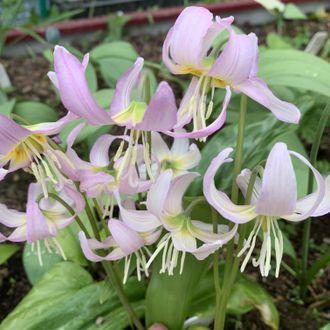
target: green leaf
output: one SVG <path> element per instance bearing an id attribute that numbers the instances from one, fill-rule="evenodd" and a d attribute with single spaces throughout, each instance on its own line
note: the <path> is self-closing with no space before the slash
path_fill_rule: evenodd
<path id="1" fill-rule="evenodd" d="M 330 323 L 329 323 L 327 324 L 326 324 L 322 327 L 318 330 L 330 330 Z"/>
<path id="2" fill-rule="evenodd" d="M 327 252 L 317 259 L 308 270 L 306 276 L 306 285 L 309 285 L 314 279 L 321 269 L 326 267 L 330 262 L 330 251 Z"/>
<path id="3" fill-rule="evenodd" d="M 173 276 L 168 276 L 168 274 L 159 274 L 162 260 L 161 256 L 157 257 L 154 263 L 153 274 L 147 290 L 146 299 L 146 313 L 147 325 L 149 326 L 155 323 L 160 323 L 165 325 L 172 330 L 181 330 L 184 322 L 188 315 L 194 292 L 200 281 L 206 271 L 209 264 L 209 258 L 203 261 L 199 261 L 191 255 L 187 255 L 186 258 L 183 272 L 180 276 L 179 271 L 180 265 L 175 270 Z"/>
<path id="4" fill-rule="evenodd" d="M 46 272 L 56 264 L 64 260 L 59 254 L 54 252 L 50 253 L 42 241 L 38 243 L 40 248 L 36 245 L 33 246 L 29 244 L 25 244 L 23 255 L 23 263 L 25 271 L 29 280 L 32 285 L 35 285 L 42 277 Z M 40 249 L 40 257 L 42 264 L 40 262 L 38 255 L 38 249 Z"/>
<path id="5" fill-rule="evenodd" d="M 0 113 L 4 115 L 9 116 L 12 112 L 14 108 L 16 103 L 16 99 L 11 99 L 13 100 L 7 101 L 5 102 L 0 105 Z"/>
<path id="6" fill-rule="evenodd" d="M 283 15 L 285 19 L 298 20 L 303 19 L 307 19 L 307 16 L 301 11 L 299 7 L 298 8 L 295 4 L 289 3 L 285 6 L 285 9 Z"/>
<path id="7" fill-rule="evenodd" d="M 14 330 L 18 329 L 31 330 L 76 330 L 91 329 L 118 330 L 124 329 L 130 324 L 126 313 L 114 291 L 108 302 L 102 305 L 98 302 L 103 286 L 103 282 L 94 282 L 90 274 L 85 270 L 79 266 L 68 262 L 61 262 L 52 267 L 8 317 L 4 320 L 0 326 L 0 330 Z M 136 278 L 131 278 L 125 288 L 130 300 L 138 315 L 142 317 L 144 313 L 144 303 L 143 298 L 145 291 L 145 284 L 142 282 L 138 282 Z M 97 319 L 102 323 L 99 325 L 95 324 Z"/>
<path id="8" fill-rule="evenodd" d="M 20 249 L 20 247 L 19 245 L 9 244 L 3 244 L 3 242 L 0 246 L 0 265 L 2 265 L 4 263 Z"/>
<path id="9" fill-rule="evenodd" d="M 265 50 L 260 55 L 260 67 L 258 75 L 270 85 L 278 85 L 291 87 L 303 90 L 307 90 L 328 96 L 330 95 L 330 64 L 323 60 L 315 56 L 302 51 L 294 50 Z"/>
<path id="10" fill-rule="evenodd" d="M 282 13 L 285 8 L 285 6 L 281 1 L 277 0 L 254 0 L 263 6 L 266 10 L 271 11 L 277 10 Z"/>
<path id="11" fill-rule="evenodd" d="M 85 73 L 87 82 L 90 89 L 92 93 L 95 92 L 96 92 L 97 88 L 98 88 L 96 71 L 95 72 L 94 66 L 90 63 L 89 63 L 86 69 Z"/>
<path id="12" fill-rule="evenodd" d="M 101 74 L 103 78 L 109 87 L 114 88 L 118 79 L 133 65 L 133 61 L 123 58 L 113 58 L 109 57 L 107 58 L 103 58 L 99 60 L 98 61 L 100 69 Z"/>
<path id="13" fill-rule="evenodd" d="M 293 48 L 283 37 L 276 33 L 275 33 L 272 32 L 267 35 L 266 40 L 267 46 L 272 49 L 291 49 Z"/>
<path id="14" fill-rule="evenodd" d="M 255 281 L 245 276 L 241 276 L 235 284 L 228 303 L 227 310 L 229 314 L 237 315 L 241 315 L 246 313 L 252 310 L 252 309 L 256 309 L 260 312 L 263 322 L 269 326 L 273 329 L 279 329 L 279 315 L 271 296 Z"/>
<path id="15" fill-rule="evenodd" d="M 106 43 L 96 47 L 90 52 L 91 59 L 94 61 L 98 61 L 105 58 L 118 58 L 128 60 L 132 62 L 135 61 L 138 56 L 134 48 L 130 43 L 122 41 L 116 41 L 114 42 Z M 111 70 L 111 66 L 107 69 Z"/>
<path id="16" fill-rule="evenodd" d="M 94 93 L 93 94 L 94 98 L 95 98 L 98 105 L 107 111 L 109 110 L 111 101 L 114 93 L 114 90 L 112 89 L 102 89 Z"/>
<path id="17" fill-rule="evenodd" d="M 54 109 L 44 103 L 31 101 L 25 101 L 21 102 L 17 102 L 13 110 L 13 113 L 23 118 L 30 124 L 37 124 L 43 122 L 53 122 L 58 120 L 58 115 Z"/>

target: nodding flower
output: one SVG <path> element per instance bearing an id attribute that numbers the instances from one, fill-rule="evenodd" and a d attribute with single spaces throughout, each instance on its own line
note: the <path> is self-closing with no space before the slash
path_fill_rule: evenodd
<path id="1" fill-rule="evenodd" d="M 4 204 L 0 204 L 0 223 L 8 227 L 13 229 L 10 235 L 6 237 L 0 234 L 0 239 L 15 242 L 26 242 L 37 247 L 37 253 L 40 264 L 42 265 L 42 260 L 40 248 L 40 241 L 44 241 L 45 245 L 49 252 L 52 248 L 66 259 L 62 248 L 56 238 L 58 231 L 68 226 L 78 214 L 83 211 L 85 204 L 81 194 L 77 192 L 74 186 L 65 185 L 60 193 L 56 193 L 65 203 L 75 210 L 75 214 L 71 214 L 63 204 L 56 200 L 45 198 L 41 185 L 37 183 L 33 183 L 29 185 L 28 194 L 28 198 L 26 208 L 26 212 L 20 212 L 12 209 L 8 209 Z"/>
<path id="2" fill-rule="evenodd" d="M 192 220 L 183 208 L 182 203 L 183 196 L 190 183 L 199 175 L 196 173 L 188 173 L 178 176 L 173 179 L 173 174 L 171 170 L 167 170 L 161 173 L 148 192 L 146 204 L 148 210 L 134 210 L 128 209 L 119 203 L 120 210 L 123 221 L 129 227 L 142 234 L 152 232 L 161 229 L 164 233 L 147 263 L 146 267 L 149 267 L 158 254 L 162 252 L 162 266 L 160 272 L 166 272 L 170 275 L 173 275 L 174 270 L 180 263 L 180 274 L 183 270 L 185 257 L 186 253 L 190 253 L 200 260 L 204 259 L 224 244 L 233 238 L 236 232 L 237 226 L 234 226 L 232 230 L 228 232 L 228 227 L 219 225 L 217 234 L 213 233 L 213 226 L 198 220 Z M 179 256 L 181 253 L 181 260 Z"/>
<path id="3" fill-rule="evenodd" d="M 130 130 L 129 137 L 128 146 L 124 152 L 123 161 L 121 167 L 121 172 L 128 164 L 135 165 L 137 157 L 137 152 L 140 139 L 142 142 L 145 162 L 149 177 L 153 178 L 151 167 L 150 142 L 149 136 L 151 131 L 160 132 L 165 132 L 172 129 L 176 123 L 177 109 L 173 92 L 167 82 L 161 82 L 154 93 L 148 101 L 145 91 L 146 87 L 142 78 L 141 80 L 141 73 L 144 61 L 143 58 L 138 58 L 133 66 L 118 80 L 109 113 L 113 122 L 119 126 L 125 127 L 125 134 Z M 124 140 L 115 157 L 115 161 L 122 155 Z"/>
<path id="4" fill-rule="evenodd" d="M 60 190 L 62 189 L 64 184 L 68 181 L 61 171 L 62 167 L 59 162 L 59 157 L 63 158 L 63 153 L 59 150 L 53 148 L 50 143 L 49 137 L 58 133 L 68 121 L 72 120 L 72 116 L 68 115 L 57 122 L 42 123 L 34 125 L 20 125 L 13 120 L 5 116 L 0 114 L 0 180 L 2 180 L 6 175 L 19 169 L 24 169 L 31 172 L 35 177 L 38 182 L 43 187 L 44 193 L 47 197 L 46 181 L 49 180 Z"/>
<path id="5" fill-rule="evenodd" d="M 292 123 L 298 123 L 300 116 L 300 112 L 294 105 L 280 100 L 274 95 L 263 81 L 257 77 L 258 65 L 258 48 L 256 35 L 252 33 L 239 35 L 231 28 L 234 17 L 221 18 L 217 16 L 214 20 L 212 13 L 205 8 L 192 6 L 184 9 L 177 19 L 174 25 L 169 31 L 163 45 L 163 60 L 165 64 L 173 74 L 189 74 L 193 76 L 191 83 L 181 103 L 178 113 L 178 122 L 175 128 L 182 128 L 193 120 L 193 130 L 189 132 L 169 132 L 168 134 L 177 137 L 204 138 L 218 130 L 222 127 L 226 119 L 226 110 L 231 97 L 231 91 L 244 93 L 267 108 L 280 120 Z M 211 124 L 207 125 L 208 120 L 213 114 L 213 99 L 216 88 L 224 88 L 226 93 L 220 114 Z M 224 47 L 227 32 L 229 40 Z"/>
<path id="6" fill-rule="evenodd" d="M 316 216 L 324 215 L 330 211 L 330 175 L 325 180 L 318 171 L 302 156 L 296 152 L 288 150 L 284 143 L 275 143 L 267 159 L 265 167 L 261 172 L 252 179 L 252 172 L 246 169 L 241 172 L 236 181 L 243 194 L 247 199 L 245 205 L 235 205 L 224 192 L 217 190 L 214 180 L 217 171 L 223 164 L 233 161 L 229 156 L 233 150 L 229 148 L 223 150 L 217 157 L 213 159 L 204 177 L 204 194 L 209 203 L 225 218 L 237 224 L 255 221 L 253 228 L 245 242 L 244 246 L 240 252 L 239 256 L 247 252 L 240 271 L 244 270 L 254 250 L 258 235 L 261 231 L 263 239 L 259 258 L 253 258 L 252 262 L 255 267 L 259 267 L 262 276 L 268 276 L 271 266 L 272 243 L 275 248 L 275 276 L 278 277 L 283 253 L 283 238 L 279 224 L 280 219 L 297 222 Z M 316 191 L 298 200 L 296 177 L 290 156 L 297 158 L 313 172 L 317 185 Z M 250 196 L 247 196 L 247 191 L 250 191 Z"/>

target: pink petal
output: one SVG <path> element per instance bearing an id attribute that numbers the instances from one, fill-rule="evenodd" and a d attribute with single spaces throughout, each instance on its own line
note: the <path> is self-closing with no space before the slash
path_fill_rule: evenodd
<path id="1" fill-rule="evenodd" d="M 243 169 L 236 179 L 236 182 L 238 186 L 242 192 L 244 197 L 246 197 L 247 192 L 251 176 L 251 171 L 248 169 Z M 261 180 L 259 176 L 257 176 L 256 179 L 253 189 L 252 195 L 251 198 L 251 204 L 256 204 L 261 192 Z"/>
<path id="2" fill-rule="evenodd" d="M 145 232 L 152 231 L 162 225 L 155 215 L 151 214 L 149 211 L 143 210 L 136 210 L 128 209 L 121 205 L 120 206 L 120 214 L 124 223 L 129 227 L 134 230 L 138 232 Z"/>
<path id="3" fill-rule="evenodd" d="M 14 148 L 18 144 L 24 140 L 33 133 L 24 128 L 6 116 L 1 114 L 0 115 L 0 157 L 4 156 Z"/>
<path id="4" fill-rule="evenodd" d="M 61 99 L 64 105 L 69 111 L 78 116 L 86 119 L 90 124 L 95 125 L 111 123 L 110 117 L 96 102 L 89 89 L 85 75 L 85 71 L 87 63 L 87 57 L 84 58 L 84 62 L 80 63 L 78 59 L 68 52 L 64 47 L 56 46 L 54 52 L 54 66 Z"/>
<path id="5" fill-rule="evenodd" d="M 140 78 L 140 74 L 143 67 L 144 62 L 143 58 L 139 57 L 131 68 L 125 73 L 121 76 L 117 83 L 110 107 L 110 113 L 111 118 L 127 108 L 128 108 L 131 102 L 131 97 L 133 89 L 137 86 Z"/>
<path id="6" fill-rule="evenodd" d="M 295 174 L 290 156 L 287 147 L 284 143 L 276 143 L 268 156 L 262 180 L 262 185 L 260 195 L 256 205 L 256 212 L 261 215 L 278 216 L 288 214 L 292 214 L 295 209 L 297 198 L 297 190 Z"/>
<path id="7" fill-rule="evenodd" d="M 159 162 L 170 155 L 170 150 L 166 143 L 158 132 L 151 132 L 151 137 L 152 141 L 151 146 L 152 144 L 152 153 L 155 154 Z"/>
<path id="8" fill-rule="evenodd" d="M 231 221 L 237 223 L 244 223 L 254 219 L 257 215 L 254 210 L 256 208 L 252 205 L 238 205 L 234 204 L 224 192 L 218 191 L 215 185 L 214 179 L 217 172 L 220 167 L 224 164 L 233 161 L 229 156 L 233 150 L 232 148 L 227 148 L 220 152 L 218 156 L 213 159 L 204 176 L 203 185 L 203 191 L 206 198 L 209 204 L 213 206 L 222 216 Z"/>
<path id="9" fill-rule="evenodd" d="M 220 114 L 216 120 L 208 126 L 206 128 L 195 131 L 189 132 L 164 132 L 168 135 L 177 138 L 199 138 L 206 137 L 214 133 L 220 129 L 224 124 L 226 120 L 227 111 L 226 110 L 230 100 L 231 96 L 231 92 L 229 87 L 227 85 L 226 89 L 226 93 L 225 98 L 223 102 L 222 109 Z"/>
<path id="10" fill-rule="evenodd" d="M 325 180 L 326 187 L 325 190 L 325 194 L 321 202 L 317 208 L 313 213 L 312 215 L 313 217 L 320 216 L 324 215 L 330 212 L 330 174 Z M 298 200 L 297 205 L 299 202 Z"/>
<path id="11" fill-rule="evenodd" d="M 130 228 L 121 221 L 112 219 L 108 223 L 109 229 L 113 238 L 118 245 L 125 254 L 128 255 L 138 250 L 145 245 L 145 242 L 138 233 Z"/>
<path id="12" fill-rule="evenodd" d="M 211 12 L 205 8 L 190 6 L 183 10 L 176 21 L 165 40 L 163 48 L 163 60 L 171 72 L 177 74 L 187 73 L 180 71 L 180 66 L 194 68 L 203 68 L 202 59 L 206 56 L 206 52 L 203 46 L 203 41 L 213 23 L 213 16 Z"/>
<path id="13" fill-rule="evenodd" d="M 187 173 L 177 177 L 173 179 L 171 183 L 170 188 L 167 195 L 164 208 L 167 213 L 173 216 L 179 215 L 183 212 L 182 201 L 184 194 L 191 183 L 194 179 L 201 174 L 194 172 L 190 172 L 192 173 Z"/>
<path id="14" fill-rule="evenodd" d="M 105 258 L 98 255 L 94 253 L 92 249 L 94 248 L 92 242 L 94 240 L 87 239 L 85 233 L 81 231 L 80 233 L 79 231 L 79 239 L 82 250 L 86 258 L 91 261 L 98 262 L 105 260 Z"/>
<path id="15" fill-rule="evenodd" d="M 295 212 L 291 214 L 286 215 L 282 215 L 282 218 L 291 221 L 300 221 L 304 220 L 313 215 L 318 213 L 318 211 L 325 211 L 324 206 L 326 209 L 329 202 L 327 200 L 325 203 L 324 199 L 328 189 L 325 181 L 322 176 L 311 164 L 307 159 L 296 152 L 290 150 L 289 153 L 297 158 L 310 168 L 313 173 L 315 180 L 317 184 L 317 190 L 313 193 L 309 195 L 304 198 L 297 201 L 296 206 Z M 318 210 L 320 206 L 322 209 Z"/>
<path id="16" fill-rule="evenodd" d="M 229 41 L 223 51 L 207 74 L 207 75 L 226 82 L 233 87 L 243 82 L 251 77 L 254 77 L 256 73 L 258 64 L 258 49 L 257 38 L 255 34 L 251 32 L 248 36 L 244 34 L 238 35 L 231 29 Z"/>
<path id="17" fill-rule="evenodd" d="M 8 227 L 13 228 L 21 226 L 25 224 L 26 222 L 26 217 L 25 213 L 10 209 L 8 209 L 6 205 L 2 204 L 0 204 L 0 223 Z"/>
<path id="18" fill-rule="evenodd" d="M 174 93 L 168 83 L 164 81 L 160 83 L 147 108 L 142 121 L 140 124 L 136 125 L 136 129 L 147 131 L 154 131 L 163 132 L 172 129 L 176 123 L 177 117 L 177 110 Z"/>
<path id="19" fill-rule="evenodd" d="M 276 118 L 284 122 L 293 123 L 298 123 L 301 115 L 299 109 L 294 105 L 290 103 L 281 100 L 276 97 L 268 87 L 262 80 L 257 78 L 253 78 L 245 81 L 238 86 L 238 89 L 248 96 L 252 99 L 259 103 L 270 110 Z"/>
<path id="20" fill-rule="evenodd" d="M 148 211 L 155 215 L 160 219 L 162 218 L 164 206 L 170 187 L 171 180 L 173 176 L 173 172 L 171 170 L 167 170 L 160 174 L 155 183 L 151 186 L 147 196 L 147 200 L 146 203 Z"/>

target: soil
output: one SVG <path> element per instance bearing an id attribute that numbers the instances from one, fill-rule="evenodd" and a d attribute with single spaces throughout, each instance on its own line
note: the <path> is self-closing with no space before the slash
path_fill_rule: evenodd
<path id="1" fill-rule="evenodd" d="M 316 299 L 330 294 L 330 264 L 317 279 L 309 291 L 309 303 L 305 306 L 299 301 L 297 293 L 296 279 L 283 269 L 280 280 L 274 280 L 273 278 L 261 279 L 259 273 L 253 268 L 248 268 L 248 273 L 263 283 L 268 292 L 273 296 L 281 317 L 280 330 L 317 330 L 325 323 L 330 321 L 329 301 L 324 301 Z M 63 107 L 59 105 L 52 86 L 46 75 L 49 69 L 49 64 L 41 55 L 34 58 L 16 58 L 6 59 L 0 58 L 0 62 L 5 65 L 15 90 L 8 96 L 20 99 L 40 101 L 55 107 L 60 114 L 64 114 Z M 20 251 L 5 264 L 0 267 L 0 321 L 15 307 L 31 288 L 23 269 L 21 254 Z M 0 185 L 0 202 L 5 203 L 11 208 L 24 211 L 28 185 L 31 179 L 30 175 L 24 172 L 19 172 L 9 175 Z M 161 46 L 165 36 L 161 34 L 157 36 L 143 35 L 131 37 L 125 36 L 127 40 L 133 43 L 140 55 L 149 60 L 159 62 L 161 61 Z M 330 227 L 327 222 L 330 221 L 330 216 L 313 220 L 312 235 L 313 241 L 310 260 L 315 261 L 320 255 L 320 248 L 329 249 L 330 242 Z M 261 320 L 258 312 L 254 311 L 243 316 L 240 320 L 228 318 L 226 329 L 254 329 L 259 330 L 267 328 Z M 323 22 L 296 22 L 287 24 L 284 32 L 291 36 L 296 36 L 304 29 L 310 35 L 319 30 L 330 31 L 330 20 Z M 261 44 L 265 42 L 265 36 L 276 29 L 274 25 L 270 24 L 262 27 L 251 27 L 247 25 L 242 27 L 245 32 L 255 31 Z M 301 250 L 300 240 L 302 232 L 302 225 L 295 226 L 295 233 L 291 238 L 297 252 Z M 322 158 L 330 160 L 330 145 L 322 147 Z M 180 98 L 180 90 L 175 84 L 171 82 Z M 329 129 L 327 133 L 330 138 Z M 0 227 L 0 231 L 5 229 Z"/>

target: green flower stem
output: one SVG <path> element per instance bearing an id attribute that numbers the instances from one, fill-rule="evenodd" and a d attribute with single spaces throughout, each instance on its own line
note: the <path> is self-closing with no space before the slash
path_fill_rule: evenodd
<path id="1" fill-rule="evenodd" d="M 231 240 L 227 245 L 227 253 L 225 265 L 225 269 L 223 282 L 222 287 L 222 294 L 219 302 L 216 306 L 214 330 L 222 330 L 224 329 L 226 314 L 226 308 L 228 301 L 232 288 L 230 284 L 230 279 L 233 268 L 234 244 L 234 240 Z M 232 201 L 237 204 L 238 203 L 239 193 L 238 187 L 236 183 L 236 178 L 239 174 L 241 170 L 243 154 L 244 135 L 246 119 L 247 105 L 247 101 L 248 99 L 246 95 L 242 94 L 241 97 L 240 107 L 240 111 L 238 123 L 238 128 L 236 146 L 236 151 L 234 165 L 233 178 L 231 196 Z M 243 234 L 245 233 L 241 231 L 241 238 L 244 239 Z M 232 228 L 234 224 L 230 224 L 230 228 Z"/>
<path id="2" fill-rule="evenodd" d="M 98 216 L 102 224 L 104 230 L 107 236 L 111 235 L 108 227 L 103 216 L 101 209 L 96 198 L 93 198 L 93 202 Z"/>
<path id="3" fill-rule="evenodd" d="M 305 221 L 304 226 L 302 246 L 302 257 L 300 287 L 300 295 L 303 300 L 305 300 L 307 292 L 306 276 L 307 272 L 308 262 L 309 249 L 310 245 L 311 223 L 311 218 Z M 329 120 L 330 116 L 330 102 L 329 100 L 320 118 L 313 143 L 310 155 L 310 159 L 311 165 L 315 167 L 318 153 L 323 133 Z M 308 194 L 312 193 L 313 189 L 313 185 L 314 181 L 312 171 L 309 171 L 308 184 Z"/>
<path id="4" fill-rule="evenodd" d="M 144 330 L 144 327 L 136 314 L 129 301 L 128 297 L 127 297 L 123 288 L 121 280 L 117 273 L 115 268 L 110 262 L 104 261 L 102 265 L 105 271 L 111 282 L 112 286 L 115 290 L 122 304 L 126 310 L 131 320 L 135 326 L 139 330 Z M 101 239 L 97 226 L 96 220 L 90 207 L 88 203 L 85 194 L 84 197 L 86 204 L 86 212 L 89 218 L 91 225 L 93 229 L 94 237 L 99 240 Z M 49 197 L 57 201 L 65 207 L 71 215 L 75 215 L 74 210 L 62 199 L 57 195 L 53 193 L 49 193 Z M 75 219 L 80 228 L 82 229 L 85 234 L 87 238 L 91 238 L 91 236 L 86 228 L 80 218 L 76 214 Z M 40 201 L 43 197 L 43 195 L 37 199 Z"/>
<path id="5" fill-rule="evenodd" d="M 125 293 L 121 280 L 117 272 L 115 267 L 113 266 L 111 262 L 103 261 L 102 265 L 106 273 L 110 280 L 112 285 L 116 292 L 122 304 L 126 310 L 131 320 L 135 326 L 139 330 L 144 330 L 144 327 L 135 312 L 130 303 L 128 298 Z M 89 205 L 87 198 L 85 194 L 83 194 L 85 200 L 86 206 L 86 212 L 90 221 L 93 231 L 95 238 L 100 241 L 101 239 L 97 224 L 94 214 Z"/>
<path id="6" fill-rule="evenodd" d="M 214 283 L 216 294 L 216 306 L 220 306 L 221 290 L 219 272 L 219 259 L 220 255 L 219 248 L 213 255 L 213 271 Z M 213 207 L 212 209 L 212 215 L 213 231 L 214 233 L 218 233 L 218 215 L 215 209 Z M 218 310 L 218 308 L 215 309 Z"/>

